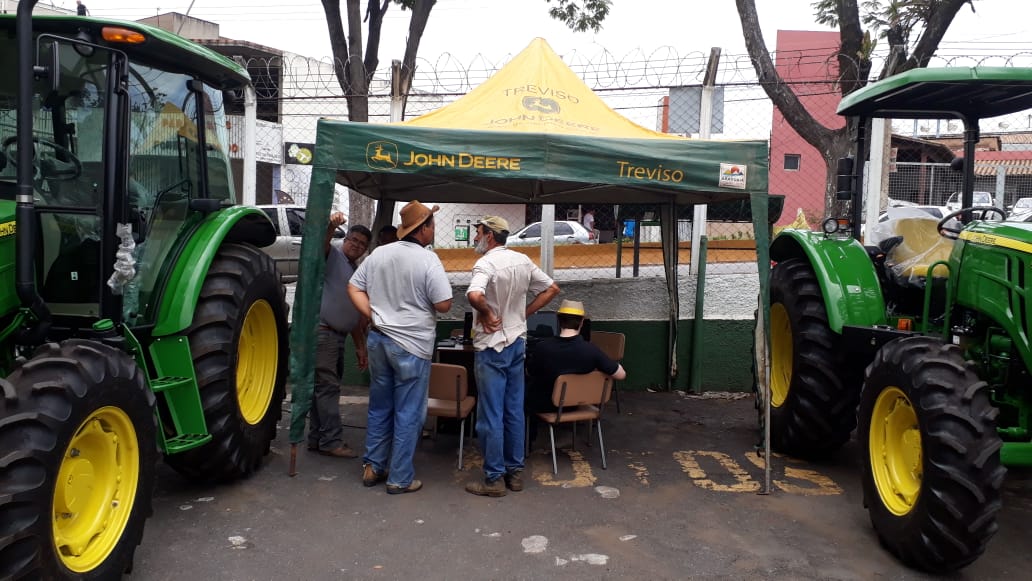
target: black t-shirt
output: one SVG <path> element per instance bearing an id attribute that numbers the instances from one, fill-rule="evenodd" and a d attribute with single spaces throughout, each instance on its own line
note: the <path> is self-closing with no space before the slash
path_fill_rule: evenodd
<path id="1" fill-rule="evenodd" d="M 551 396 L 556 378 L 561 375 L 570 373 L 581 374 L 598 370 L 610 376 L 617 371 L 619 364 L 606 356 L 599 347 L 587 341 L 580 335 L 571 337 L 550 337 L 537 342 L 527 356 L 528 379 L 525 397 L 527 412 L 533 412 L 554 410 L 555 406 L 551 404 Z"/>

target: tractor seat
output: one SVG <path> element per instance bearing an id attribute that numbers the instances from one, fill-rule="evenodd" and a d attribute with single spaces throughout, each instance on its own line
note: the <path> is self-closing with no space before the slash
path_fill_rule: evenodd
<path id="1" fill-rule="evenodd" d="M 903 239 L 886 252 L 886 264 L 900 281 L 920 284 L 926 276 L 930 265 L 938 261 L 948 260 L 953 248 L 953 241 L 941 236 L 937 229 L 938 221 L 933 218 L 924 218 L 908 217 L 894 220 L 894 233 Z M 931 275 L 936 278 L 946 278 L 949 270 L 943 265 L 937 265 Z"/>

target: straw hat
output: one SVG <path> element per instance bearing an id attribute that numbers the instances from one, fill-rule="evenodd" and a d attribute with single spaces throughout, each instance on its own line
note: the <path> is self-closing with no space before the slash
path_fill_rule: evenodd
<path id="1" fill-rule="evenodd" d="M 578 301 L 566 300 L 564 298 L 557 313 L 585 317 L 585 311 L 582 302 Z"/>
<path id="2" fill-rule="evenodd" d="M 429 217 L 441 209 L 436 204 L 431 207 L 424 205 L 417 200 L 413 200 L 400 209 L 401 223 L 397 230 L 397 235 L 400 240 L 409 234 L 417 227 L 423 223 Z"/>
<path id="3" fill-rule="evenodd" d="M 498 234 L 509 234 L 509 226 L 506 219 L 496 216 L 487 216 L 477 221 L 475 225 L 481 225 Z"/>

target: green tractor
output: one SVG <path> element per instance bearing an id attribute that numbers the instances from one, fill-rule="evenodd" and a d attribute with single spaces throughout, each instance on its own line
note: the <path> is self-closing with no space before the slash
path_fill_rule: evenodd
<path id="1" fill-rule="evenodd" d="M 284 290 L 271 259 L 259 249 L 275 241 L 272 225 L 260 209 L 235 205 L 225 107 L 250 84 L 247 72 L 232 61 L 165 31 L 133 23 L 69 16 L 31 16 L 34 1 L 22 1 L 15 16 L 0 15 L 0 103 L 0 465 L 0 578 L 109 579 L 128 571 L 149 515 L 158 453 L 179 473 L 198 481 L 227 481 L 246 476 L 259 467 L 276 433 L 286 381 L 287 327 Z"/>
<path id="2" fill-rule="evenodd" d="M 839 161 L 838 195 L 845 215 L 828 219 L 820 232 L 785 230 L 772 240 L 770 291 L 770 440 L 774 450 L 810 459 L 828 456 L 845 444 L 857 427 L 862 466 L 864 500 L 880 542 L 906 565 L 933 572 L 955 571 L 977 559 L 996 530 L 1005 466 L 1032 466 L 1032 223 L 1005 221 L 1003 209 L 972 205 L 980 120 L 1032 109 L 1032 68 L 945 68 L 913 70 L 876 82 L 844 98 L 837 109 L 841 115 L 857 118 L 857 156 Z M 961 173 L 962 208 L 938 218 L 917 210 L 877 223 L 868 211 L 865 246 L 859 239 L 868 121 L 873 118 L 958 119 L 964 123 L 964 156 L 950 165 Z"/>

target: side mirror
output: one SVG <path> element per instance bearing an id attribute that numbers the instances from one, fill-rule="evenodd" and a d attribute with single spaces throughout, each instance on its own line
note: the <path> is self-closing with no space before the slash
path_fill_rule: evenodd
<path id="1" fill-rule="evenodd" d="M 850 157 L 843 157 L 838 160 L 837 165 L 836 198 L 839 200 L 850 200 L 853 194 L 854 180 L 853 172 L 854 168 L 854 159 Z"/>

